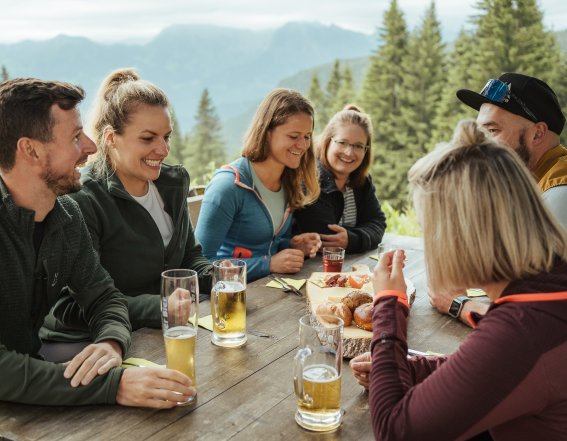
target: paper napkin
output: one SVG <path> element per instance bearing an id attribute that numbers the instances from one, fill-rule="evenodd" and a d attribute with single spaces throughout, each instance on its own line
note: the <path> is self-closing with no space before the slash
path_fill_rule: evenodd
<path id="1" fill-rule="evenodd" d="M 297 289 L 301 289 L 307 280 L 303 279 L 296 279 L 282 278 L 283 281 L 287 283 L 287 284 L 296 288 Z M 266 284 L 267 287 L 276 288 L 280 289 L 283 288 L 279 283 L 273 280 Z"/>
<path id="2" fill-rule="evenodd" d="M 198 326 L 199 326 L 210 331 L 213 331 L 213 322 L 212 315 L 206 315 L 208 316 L 199 317 L 198 322 Z"/>
<path id="3" fill-rule="evenodd" d="M 466 292 L 468 297 L 474 298 L 477 297 L 482 297 L 487 295 L 482 289 L 476 288 L 468 288 Z"/>
<path id="4" fill-rule="evenodd" d="M 161 367 L 163 366 L 145 359 L 139 358 L 131 357 L 124 360 L 123 361 L 122 368 L 143 367 Z"/>

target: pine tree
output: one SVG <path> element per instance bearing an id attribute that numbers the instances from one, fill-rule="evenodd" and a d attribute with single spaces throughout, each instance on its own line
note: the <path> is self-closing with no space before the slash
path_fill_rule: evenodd
<path id="1" fill-rule="evenodd" d="M 226 162 L 226 157 L 224 144 L 221 134 L 221 125 L 211 100 L 207 88 L 202 93 L 196 118 L 196 124 L 190 137 L 187 149 L 189 163 L 185 165 L 189 169 L 193 185 L 203 185 L 207 184 L 214 170 Z"/>
<path id="2" fill-rule="evenodd" d="M 326 88 L 325 102 L 326 104 L 326 110 L 328 118 L 332 117 L 334 113 L 334 106 L 341 86 L 342 78 L 340 68 L 340 63 L 338 59 L 334 63 L 332 71 L 328 82 Z"/>
<path id="3" fill-rule="evenodd" d="M 336 96 L 332 107 L 333 109 L 333 114 L 343 109 L 347 104 L 352 103 L 355 99 L 355 93 L 354 89 L 352 73 L 349 67 L 345 66 L 341 75 L 341 80 L 339 89 Z"/>
<path id="4" fill-rule="evenodd" d="M 434 121 L 434 128 L 429 145 L 430 149 L 440 142 L 446 142 L 450 140 L 455 127 L 458 122 L 463 119 L 472 119 L 476 118 L 476 112 L 471 108 L 460 101 L 456 96 L 456 91 L 465 88 L 475 90 L 479 90 L 473 80 L 471 73 L 471 67 L 475 62 L 475 57 L 473 36 L 469 33 L 463 30 L 459 34 L 449 58 L 447 69 L 446 80 L 442 92 L 437 115 Z"/>
<path id="5" fill-rule="evenodd" d="M 558 78 L 558 71 L 561 55 L 554 36 L 551 32 L 545 30 L 542 21 L 543 15 L 537 4 L 536 0 L 482 0 L 476 6 L 481 12 L 474 20 L 476 25 L 475 42 L 476 62 L 471 66 L 473 81 L 479 91 L 488 79 L 495 78 L 504 72 L 517 72 L 537 77 L 550 82 Z"/>
<path id="6" fill-rule="evenodd" d="M 405 130 L 401 120 L 401 105 L 400 92 L 403 86 L 403 74 L 400 68 L 407 53 L 408 34 L 403 14 L 398 7 L 397 0 L 391 0 L 390 8 L 386 12 L 383 19 L 383 24 L 379 31 L 380 35 L 380 45 L 377 51 L 370 59 L 369 67 L 363 82 L 360 101 L 364 109 L 368 112 L 372 119 L 374 128 L 373 148 L 374 152 L 374 163 L 372 169 L 372 175 L 377 188 L 377 194 L 380 199 L 389 201 L 396 209 L 404 205 L 407 198 L 406 178 L 402 171 L 407 169 L 407 152 L 404 145 L 400 141 L 400 131 Z"/>
<path id="7" fill-rule="evenodd" d="M 9 74 L 5 66 L 3 65 L 2 65 L 0 77 L 0 81 L 5 81 L 9 79 Z"/>
<path id="8" fill-rule="evenodd" d="M 425 14 L 421 26 L 412 33 L 408 45 L 408 55 L 403 64 L 403 87 L 400 94 L 402 102 L 401 111 L 401 120 L 403 124 L 399 139 L 406 147 L 408 158 L 407 169 L 402 171 L 402 178 L 404 179 L 411 164 L 428 152 L 431 141 L 434 121 L 437 115 L 443 86 L 446 75 L 445 64 L 445 46 L 442 41 L 440 24 L 436 16 L 435 5 L 433 1 Z"/>
<path id="9" fill-rule="evenodd" d="M 329 118 L 327 111 L 324 92 L 321 88 L 319 79 L 317 74 L 313 73 L 311 80 L 310 87 L 308 93 L 308 97 L 312 103 L 314 107 L 315 111 L 315 133 L 320 134 L 327 123 Z"/>
<path id="10" fill-rule="evenodd" d="M 170 151 L 167 162 L 171 164 L 184 164 L 185 160 L 184 153 L 185 147 L 183 137 L 181 133 L 177 118 L 175 113 L 172 109 L 171 115 L 172 125 L 172 132 L 170 138 Z"/>

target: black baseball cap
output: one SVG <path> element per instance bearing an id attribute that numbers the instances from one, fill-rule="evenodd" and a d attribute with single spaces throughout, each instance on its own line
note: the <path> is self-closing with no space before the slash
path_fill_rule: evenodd
<path id="1" fill-rule="evenodd" d="M 497 79 L 490 79 L 480 93 L 465 89 L 457 90 L 456 95 L 460 101 L 478 111 L 483 103 L 493 104 L 522 117 L 534 122 L 545 122 L 550 130 L 560 135 L 565 124 L 565 119 L 555 93 L 545 82 L 537 78 L 517 73 L 505 73 Z"/>

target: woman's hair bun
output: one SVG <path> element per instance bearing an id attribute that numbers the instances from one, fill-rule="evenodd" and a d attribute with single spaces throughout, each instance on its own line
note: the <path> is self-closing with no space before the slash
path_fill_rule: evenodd
<path id="1" fill-rule="evenodd" d="M 354 104 L 348 104 L 342 109 L 345 111 L 351 110 L 359 113 L 364 113 L 364 111 L 358 106 Z"/>

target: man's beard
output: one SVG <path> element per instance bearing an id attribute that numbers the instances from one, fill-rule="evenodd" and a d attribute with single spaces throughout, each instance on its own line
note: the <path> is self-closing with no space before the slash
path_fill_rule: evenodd
<path id="1" fill-rule="evenodd" d="M 525 140 L 525 129 L 523 129 L 520 133 L 518 144 L 514 149 L 514 150 L 529 169 L 530 156 L 530 153 L 527 147 Z"/>
<path id="2" fill-rule="evenodd" d="M 64 174 L 56 174 L 51 167 L 51 162 L 49 159 L 41 176 L 48 188 L 57 196 L 65 195 L 65 194 L 78 192 L 81 188 L 81 184 L 80 181 L 75 179 L 74 172 L 72 175 Z"/>

